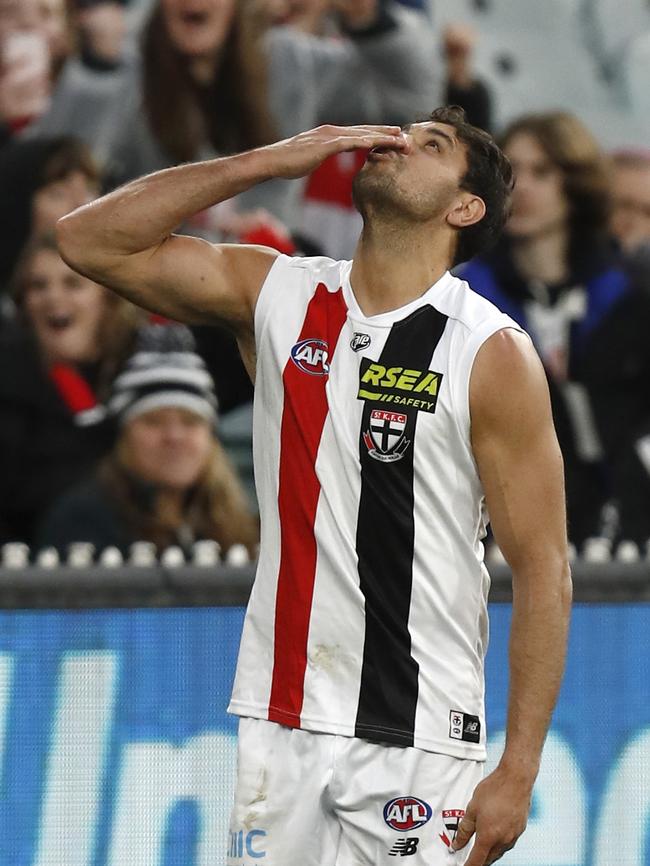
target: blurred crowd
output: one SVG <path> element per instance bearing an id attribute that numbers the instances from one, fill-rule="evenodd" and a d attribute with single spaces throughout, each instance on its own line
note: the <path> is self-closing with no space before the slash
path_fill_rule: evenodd
<path id="1" fill-rule="evenodd" d="M 517 175 L 512 212 L 503 240 L 490 254 L 462 265 L 458 274 L 528 329 L 545 364 L 565 463 L 571 540 L 579 546 L 594 535 L 644 545 L 650 535 L 650 150 L 637 145 L 606 153 L 577 115 L 555 109 L 522 115 L 503 128 L 494 129 L 494 94 L 474 68 L 473 55 L 480 33 L 462 21 L 438 28 L 427 3 L 381 0 L 0 0 L 0 543 L 16 540 L 64 551 L 75 540 L 126 551 L 136 539 L 189 550 L 197 540 L 215 540 L 224 551 L 241 544 L 254 556 L 258 534 L 257 511 L 221 440 L 229 418 L 248 419 L 252 390 L 232 338 L 223 330 L 160 321 L 69 269 L 57 252 L 53 231 L 58 218 L 124 181 L 167 166 L 261 146 L 322 123 L 407 123 L 443 103 L 462 105 L 473 123 L 496 133 Z M 288 254 L 351 257 L 361 224 L 351 200 L 351 182 L 364 157 L 353 152 L 329 160 L 304 181 L 271 181 L 193 218 L 178 230 L 218 242 L 263 243 Z"/>

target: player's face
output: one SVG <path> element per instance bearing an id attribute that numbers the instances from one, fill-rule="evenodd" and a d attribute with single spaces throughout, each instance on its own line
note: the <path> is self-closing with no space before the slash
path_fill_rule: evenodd
<path id="1" fill-rule="evenodd" d="M 35 254 L 29 265 L 24 291 L 23 308 L 32 326 L 41 350 L 50 362 L 77 363 L 91 362 L 97 359 L 100 328 L 108 307 L 108 295 L 106 289 L 70 269 L 55 251 L 41 250 Z"/>
<path id="2" fill-rule="evenodd" d="M 408 145 L 405 149 L 377 148 L 370 151 L 365 164 L 355 178 L 353 190 L 355 204 L 364 217 L 383 212 L 398 214 L 414 221 L 428 221 L 440 216 L 442 220 L 461 194 L 459 184 L 467 169 L 466 146 L 456 137 L 454 127 L 436 122 L 425 122 L 405 126 L 404 136 Z"/>
<path id="3" fill-rule="evenodd" d="M 507 224 L 506 230 L 509 235 L 520 238 L 532 238 L 545 235 L 567 227 L 569 215 L 569 204 L 564 189 L 564 180 L 562 170 L 553 163 L 536 139 L 531 135 L 522 132 L 513 135 L 504 148 L 504 152 L 511 162 L 515 178 L 515 187 L 513 193 L 511 214 Z"/>
<path id="4" fill-rule="evenodd" d="M 611 224 L 611 231 L 621 244 L 623 248 L 631 252 L 640 245 L 650 243 L 650 159 L 646 165 L 630 166 L 619 166 L 614 169 L 612 189 L 613 205 Z"/>
<path id="5" fill-rule="evenodd" d="M 185 490 L 196 484 L 206 466 L 212 445 L 212 435 L 208 422 L 196 413 L 179 408 L 165 407 L 138 415 L 125 425 L 123 436 L 129 467 L 137 476 L 150 483 L 175 490 Z"/>
<path id="6" fill-rule="evenodd" d="M 222 47 L 227 38 L 232 21 L 235 7 L 235 0 L 161 0 L 167 31 L 176 50 L 181 54 L 191 58 L 211 57 Z"/>

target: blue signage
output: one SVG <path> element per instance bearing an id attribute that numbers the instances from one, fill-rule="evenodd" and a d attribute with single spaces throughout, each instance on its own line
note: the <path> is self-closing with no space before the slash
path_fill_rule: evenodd
<path id="1" fill-rule="evenodd" d="M 193 608 L 77 611 L 6 611 L 0 613 L 0 866 L 224 866 L 226 859 L 251 858 L 265 862 L 264 831 L 253 828 L 227 833 L 236 759 L 236 720 L 225 714 L 243 617 L 242 609 Z M 574 612 L 567 674 L 545 751 L 528 830 L 503 863 L 519 866 L 650 866 L 650 605 L 577 605 Z M 508 605 L 491 606 L 491 644 L 487 670 L 490 767 L 503 744 L 507 693 L 507 644 L 510 610 Z"/>

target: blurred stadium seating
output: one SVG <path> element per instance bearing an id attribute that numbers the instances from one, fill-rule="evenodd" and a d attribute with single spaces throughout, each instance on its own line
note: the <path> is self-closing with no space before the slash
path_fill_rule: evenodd
<path id="1" fill-rule="evenodd" d="M 649 96 L 647 83 L 650 78 L 650 4 L 642 0 L 553 0 L 541 3 L 534 0 L 449 0 L 433 4 L 433 19 L 436 30 L 453 21 L 465 21 L 475 27 L 479 36 L 475 57 L 476 72 L 490 85 L 494 96 L 497 128 L 502 126 L 518 115 L 532 111 L 560 108 L 577 112 L 607 148 L 642 143 L 650 138 Z"/>

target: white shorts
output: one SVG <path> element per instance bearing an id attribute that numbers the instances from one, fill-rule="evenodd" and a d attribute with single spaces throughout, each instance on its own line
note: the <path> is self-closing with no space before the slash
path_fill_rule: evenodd
<path id="1" fill-rule="evenodd" d="M 400 862 L 408 866 L 461 866 L 470 854 L 471 842 L 462 852 L 451 854 L 449 844 L 474 789 L 482 776 L 483 763 L 419 750 L 372 743 L 360 739 L 298 730 L 263 720 L 242 718 L 239 727 L 238 776 L 228 842 L 228 866 L 394 866 Z"/>

